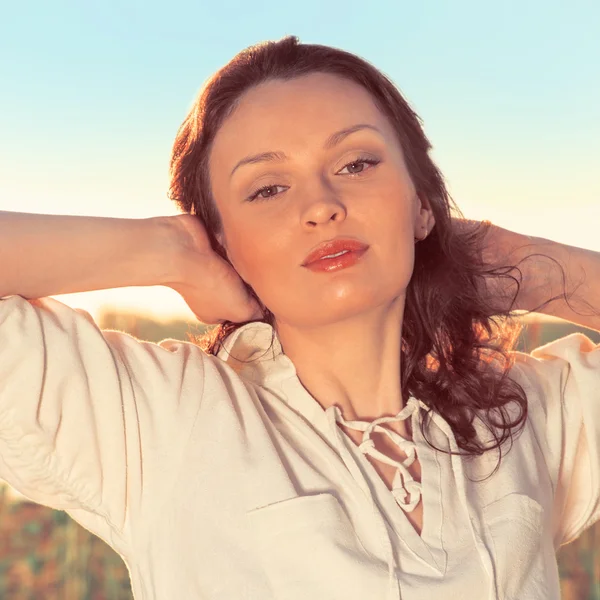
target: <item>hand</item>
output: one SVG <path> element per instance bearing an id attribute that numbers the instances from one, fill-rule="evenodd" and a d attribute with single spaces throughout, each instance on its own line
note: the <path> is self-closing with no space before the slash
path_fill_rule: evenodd
<path id="1" fill-rule="evenodd" d="M 204 324 L 217 324 L 226 320 L 238 323 L 262 318 L 262 312 L 259 305 L 248 291 L 239 275 L 231 265 L 212 250 L 209 238 L 205 229 L 196 216 L 187 214 L 165 217 L 174 230 L 177 248 L 176 254 L 179 265 L 176 271 L 180 274 L 177 280 L 166 284 L 181 295 L 197 318 Z"/>
<path id="2" fill-rule="evenodd" d="M 518 310 L 528 308 L 532 301 L 534 288 L 538 287 L 539 271 L 538 261 L 523 260 L 534 253 L 534 238 L 513 232 L 492 224 L 491 222 L 457 218 L 452 218 L 452 226 L 455 232 L 461 235 L 469 235 L 481 229 L 480 257 L 485 269 L 491 271 L 498 269 L 496 274 L 486 275 L 479 290 L 489 306 L 493 307 L 499 313 L 510 310 Z M 515 298 L 517 290 L 516 284 L 513 278 L 520 278 L 519 271 L 511 269 L 517 265 L 522 274 L 521 285 Z"/>

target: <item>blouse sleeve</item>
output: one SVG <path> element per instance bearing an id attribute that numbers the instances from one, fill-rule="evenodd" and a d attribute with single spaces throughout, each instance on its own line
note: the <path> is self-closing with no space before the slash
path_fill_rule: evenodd
<path id="1" fill-rule="evenodd" d="M 526 391 L 529 403 L 529 418 L 543 453 L 553 486 L 554 500 L 554 532 L 555 548 L 572 541 L 600 518 L 600 345 L 595 345 L 583 334 L 575 333 L 536 349 L 529 355 L 521 355 L 521 368 L 526 374 Z"/>
<path id="2" fill-rule="evenodd" d="M 218 377 L 208 356 L 192 344 L 168 339 L 158 344 L 142 341 L 119 331 L 101 331 L 87 312 L 73 309 L 54 299 L 27 300 L 18 295 L 0 299 L 0 477 L 33 501 L 81 516 L 78 520 L 105 539 L 115 533 L 123 534 L 132 516 L 145 509 L 149 497 L 157 507 L 169 490 L 169 479 L 173 474 L 200 408 L 207 377 Z"/>

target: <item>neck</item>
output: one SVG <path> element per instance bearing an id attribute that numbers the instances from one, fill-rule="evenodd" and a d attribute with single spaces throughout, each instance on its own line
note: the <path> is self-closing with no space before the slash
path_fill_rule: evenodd
<path id="1" fill-rule="evenodd" d="M 294 363 L 300 381 L 307 390 L 325 410 L 332 405 L 338 406 L 346 420 L 371 420 L 384 416 L 395 416 L 403 407 L 400 374 L 402 317 L 404 306 L 404 296 L 389 306 L 343 320 L 316 327 L 303 327 L 277 322 L 277 332 L 285 353 Z"/>

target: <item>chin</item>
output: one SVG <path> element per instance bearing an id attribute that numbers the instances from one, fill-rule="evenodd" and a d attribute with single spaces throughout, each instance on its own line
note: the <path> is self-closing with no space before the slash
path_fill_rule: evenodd
<path id="1" fill-rule="evenodd" d="M 301 327 L 319 327 L 329 325 L 368 314 L 391 301 L 377 300 L 371 296 L 370 297 L 355 295 L 318 299 L 305 297 L 303 305 L 298 305 L 292 315 L 289 304 L 286 310 L 275 314 L 277 319 L 290 325 Z"/>

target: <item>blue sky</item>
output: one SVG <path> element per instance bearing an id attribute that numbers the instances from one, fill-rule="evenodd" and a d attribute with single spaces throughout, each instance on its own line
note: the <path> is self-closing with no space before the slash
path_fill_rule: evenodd
<path id="1" fill-rule="evenodd" d="M 294 33 L 303 41 L 337 46 L 359 54 L 389 74 L 421 116 L 438 160 L 458 205 L 472 218 L 488 218 L 506 227 L 600 250 L 600 183 L 598 172 L 600 145 L 600 4 L 596 0 L 503 2 L 449 1 L 328 2 L 311 0 L 301 2 L 156 2 L 110 1 L 48 2 L 37 1 L 3 5 L 0 27 L 0 78 L 2 89 L 0 119 L 0 210 L 138 217 L 176 212 L 166 197 L 169 152 L 176 131 L 201 84 L 238 51 L 255 42 Z"/>

